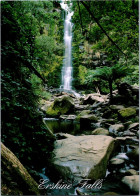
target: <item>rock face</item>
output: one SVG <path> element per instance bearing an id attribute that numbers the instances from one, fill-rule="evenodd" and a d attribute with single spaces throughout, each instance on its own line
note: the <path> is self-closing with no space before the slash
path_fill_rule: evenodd
<path id="1" fill-rule="evenodd" d="M 46 111 L 47 116 L 52 117 L 57 117 L 64 114 L 69 114 L 73 112 L 74 110 L 74 106 L 73 99 L 69 96 L 64 95 L 64 96 L 59 97 L 54 100 L 54 101 L 51 105 Z"/>
<path id="2" fill-rule="evenodd" d="M 125 176 L 122 180 L 122 182 L 128 186 L 131 190 L 137 193 L 139 193 L 139 175 L 133 175 L 131 176 Z"/>
<path id="3" fill-rule="evenodd" d="M 65 179 L 71 179 L 80 180 L 84 178 L 86 178 L 96 180 L 105 176 L 106 172 L 107 164 L 110 156 L 114 148 L 114 140 L 113 138 L 109 136 L 97 135 L 89 135 L 85 136 L 77 136 L 69 137 L 66 139 L 58 140 L 55 144 L 54 156 L 53 163 L 53 167 L 59 174 L 61 176 Z"/>
<path id="4" fill-rule="evenodd" d="M 8 195 L 37 195 L 41 194 L 39 192 L 38 185 L 30 175 L 24 167 L 20 162 L 16 156 L 7 148 L 6 148 L 4 144 L 1 144 L 1 149 L 2 167 L 2 182 L 3 180 L 2 187 L 2 191 L 4 195 L 7 195 L 7 192 L 4 191 L 8 191 Z M 11 179 L 10 183 L 6 182 L 7 178 L 5 180 L 5 175 L 6 175 L 9 174 L 9 178 L 11 178 Z M 14 183 L 15 187 L 12 187 Z"/>

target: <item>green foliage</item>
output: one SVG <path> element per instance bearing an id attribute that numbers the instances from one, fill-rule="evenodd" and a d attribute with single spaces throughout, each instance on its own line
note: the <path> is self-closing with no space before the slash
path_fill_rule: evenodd
<path id="1" fill-rule="evenodd" d="M 31 81 L 34 92 L 36 96 L 42 99 L 48 100 L 51 99 L 51 93 L 47 92 L 45 88 L 42 86 L 42 82 L 41 79 L 36 76 L 37 75 L 32 74 L 31 77 Z"/>
<path id="2" fill-rule="evenodd" d="M 127 2 L 121 1 L 95 1 L 83 2 L 88 6 L 95 17 L 102 27 L 115 43 L 126 55 L 125 57 L 109 40 L 98 25 L 93 19 L 90 15 L 86 8 L 82 4 L 82 2 L 79 2 L 80 7 L 81 17 L 80 18 L 79 9 L 77 2 L 73 2 L 74 16 L 73 15 L 74 29 L 73 50 L 74 64 L 75 70 L 74 75 L 76 78 L 75 86 L 78 88 L 84 86 L 82 87 L 95 88 L 90 84 L 92 83 L 88 84 L 87 80 L 87 76 L 84 84 L 82 83 L 83 79 L 79 78 L 80 73 L 78 67 L 82 65 L 87 67 L 87 72 L 88 78 L 90 81 L 90 70 L 95 70 L 97 66 L 98 68 L 105 66 L 106 71 L 108 75 L 112 75 L 112 71 L 109 67 L 116 64 L 126 65 L 129 68 L 131 68 L 131 74 L 125 76 L 124 80 L 131 84 L 138 84 L 138 1 L 125 1 Z M 93 56 L 97 53 L 100 55 L 98 63 L 94 64 Z M 105 55 L 106 57 L 102 59 L 101 55 Z M 104 86 L 102 83 L 102 88 L 106 85 L 104 82 Z M 117 74 L 120 75 L 120 73 Z"/>
<path id="3" fill-rule="evenodd" d="M 50 70 L 52 66 L 55 73 L 56 71 L 56 67 L 61 65 L 62 54 L 60 45 L 61 45 L 62 28 L 60 31 L 58 25 L 61 24 L 61 12 L 53 12 L 54 7 L 53 2 L 33 1 L 2 1 L 2 17 L 1 21 L 2 29 L 2 81 L 2 142 L 13 151 L 22 162 L 24 164 L 29 166 L 35 164 L 36 162 L 44 160 L 44 165 L 47 160 L 53 148 L 53 140 L 49 134 L 47 129 L 42 120 L 42 115 L 38 109 L 38 103 L 40 98 L 50 99 L 51 95 L 47 92 L 46 92 L 41 80 L 30 70 L 28 65 L 32 66 L 43 76 L 45 76 L 45 72 Z M 57 26 L 57 32 L 54 30 Z M 53 81 L 52 77 L 50 81 Z"/>
<path id="4" fill-rule="evenodd" d="M 107 81 L 115 81 L 115 80 L 123 77 L 130 73 L 131 70 L 128 67 L 120 65 L 121 64 L 117 64 L 111 67 L 109 67 L 105 66 L 101 68 L 97 68 L 94 73 L 92 77 L 95 78 L 93 77 L 97 78 Z"/>

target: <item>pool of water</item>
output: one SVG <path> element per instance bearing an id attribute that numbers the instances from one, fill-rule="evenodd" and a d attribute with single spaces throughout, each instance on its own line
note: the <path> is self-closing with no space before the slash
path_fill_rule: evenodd
<path id="1" fill-rule="evenodd" d="M 91 128 L 89 128 L 85 130 L 81 127 L 80 128 L 80 123 L 74 120 L 62 120 L 50 118 L 51 119 L 47 118 L 44 118 L 44 120 L 47 126 L 54 134 L 59 133 L 66 133 L 77 136 L 82 134 L 86 134 L 85 135 L 92 133 L 90 132 L 94 130 Z"/>

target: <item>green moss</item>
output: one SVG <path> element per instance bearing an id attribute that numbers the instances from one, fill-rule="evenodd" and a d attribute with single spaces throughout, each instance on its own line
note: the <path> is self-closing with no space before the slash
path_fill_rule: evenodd
<path id="1" fill-rule="evenodd" d="M 70 113 L 74 111 L 74 107 L 73 100 L 68 96 L 63 96 L 59 98 L 56 98 L 52 105 L 49 107 L 48 108 L 46 112 L 47 115 L 51 117 L 57 117 L 61 115 Z"/>
<path id="2" fill-rule="evenodd" d="M 57 108 L 53 109 L 53 104 L 47 109 L 46 113 L 48 116 L 55 117 L 59 116 L 59 110 Z"/>
<path id="3" fill-rule="evenodd" d="M 129 107 L 130 108 L 125 108 L 118 111 L 120 116 L 123 118 L 128 118 L 136 115 L 136 109 Z"/>
<path id="4" fill-rule="evenodd" d="M 90 111 L 88 110 L 82 110 L 84 111 L 80 112 L 76 118 L 76 120 L 80 120 L 80 117 L 90 114 Z"/>

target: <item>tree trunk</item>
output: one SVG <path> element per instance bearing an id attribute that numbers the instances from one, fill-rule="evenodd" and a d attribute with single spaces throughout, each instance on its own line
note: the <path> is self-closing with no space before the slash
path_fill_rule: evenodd
<path id="1" fill-rule="evenodd" d="M 19 195 L 19 193 L 23 195 L 41 195 L 41 194 L 38 188 L 38 185 L 30 175 L 28 172 L 20 162 L 18 158 L 2 143 L 1 144 L 1 153 L 2 171 L 2 182 L 3 180 L 2 187 L 2 192 L 7 195 L 4 191 L 9 190 L 11 194 L 10 195 Z M 11 178 L 11 184 L 8 183 L 8 179 L 9 178 Z M 16 184 L 12 186 L 12 183 Z M 16 192 L 17 190 L 18 194 Z M 8 174 L 8 178 L 7 177 Z M 16 187 L 13 187 L 14 186 Z"/>
<path id="2" fill-rule="evenodd" d="M 112 102 L 113 97 L 112 88 L 112 83 L 113 83 L 111 79 L 109 82 L 110 97 L 110 105 Z"/>

